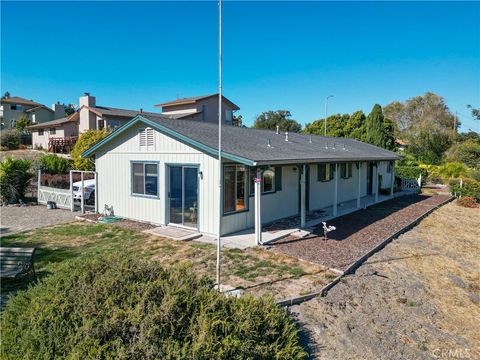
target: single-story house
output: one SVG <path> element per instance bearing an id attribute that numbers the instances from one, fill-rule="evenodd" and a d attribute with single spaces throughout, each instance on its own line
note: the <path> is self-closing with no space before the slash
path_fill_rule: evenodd
<path id="1" fill-rule="evenodd" d="M 35 150 L 40 148 L 49 150 L 50 140 L 51 138 L 62 139 L 76 138 L 78 135 L 79 113 L 75 112 L 70 116 L 30 126 L 29 129 L 32 134 L 32 146 Z"/>
<path id="2" fill-rule="evenodd" d="M 222 202 L 219 210 L 218 137 L 218 125 L 212 123 L 186 120 L 180 121 L 162 116 L 140 114 L 82 154 L 83 157 L 94 157 L 98 176 L 98 205 L 100 209 L 105 205 L 112 206 L 117 216 L 159 224 L 168 224 L 196 229 L 203 233 L 213 235 L 218 233 L 218 213 L 222 215 L 221 234 L 224 235 L 255 227 L 257 241 L 261 243 L 261 226 L 275 220 L 299 214 L 304 225 L 306 213 L 332 205 L 336 216 L 338 204 L 356 199 L 360 207 L 360 198 L 372 193 L 378 200 L 378 191 L 382 189 L 393 195 L 394 162 L 401 157 L 393 152 L 352 139 L 338 138 L 228 126 L 222 126 Z"/>

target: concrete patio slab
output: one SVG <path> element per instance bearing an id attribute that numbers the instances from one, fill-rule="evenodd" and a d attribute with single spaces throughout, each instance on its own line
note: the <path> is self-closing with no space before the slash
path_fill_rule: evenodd
<path id="1" fill-rule="evenodd" d="M 171 226 L 162 226 L 143 231 L 145 233 L 158 236 L 180 241 L 187 241 L 191 240 L 196 239 L 202 236 L 197 230 L 183 228 Z"/>

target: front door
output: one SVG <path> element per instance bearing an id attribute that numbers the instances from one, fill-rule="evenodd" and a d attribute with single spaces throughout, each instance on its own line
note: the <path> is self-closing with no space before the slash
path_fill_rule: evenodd
<path id="1" fill-rule="evenodd" d="M 198 228 L 198 168 L 193 166 L 170 166 L 169 171 L 170 175 L 169 180 L 169 223 L 194 228 Z"/>

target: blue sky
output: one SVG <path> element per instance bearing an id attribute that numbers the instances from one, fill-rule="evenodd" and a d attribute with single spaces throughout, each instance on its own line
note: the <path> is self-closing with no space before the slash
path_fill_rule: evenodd
<path id="1" fill-rule="evenodd" d="M 459 112 L 463 132 L 469 129 L 480 131 L 480 122 L 472 120 L 466 104 L 480 107 L 480 2 L 224 2 L 224 52 L 224 94 L 239 105 L 246 124 L 251 124 L 257 114 L 267 110 L 286 109 L 291 111 L 293 117 L 303 124 L 324 116 L 324 97 L 331 94 L 335 95 L 329 106 L 329 113 L 349 113 L 361 109 L 368 113 L 376 102 L 384 106 L 393 100 L 404 100 L 430 90 L 444 96 L 450 109 Z M 217 2 L 9 2 L 1 1 L 1 91 L 33 99 L 49 105 L 56 101 L 78 104 L 78 97 L 86 90 L 96 96 L 98 104 L 126 108 L 154 110 L 153 104 L 183 97 L 217 92 Z"/>

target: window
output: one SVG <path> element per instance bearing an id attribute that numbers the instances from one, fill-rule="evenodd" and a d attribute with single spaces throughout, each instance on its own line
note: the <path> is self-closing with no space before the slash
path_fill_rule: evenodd
<path id="1" fill-rule="evenodd" d="M 18 111 L 23 111 L 23 109 L 24 109 L 22 105 L 18 104 L 12 104 L 11 106 L 11 110 Z"/>
<path id="2" fill-rule="evenodd" d="M 332 179 L 332 173 L 333 173 L 331 164 L 326 163 L 324 164 L 320 164 L 318 165 L 318 169 L 317 180 L 320 181 L 324 182 L 331 181 Z"/>
<path id="3" fill-rule="evenodd" d="M 233 118 L 233 111 L 231 110 L 225 110 L 225 122 L 228 124 L 232 124 Z"/>
<path id="4" fill-rule="evenodd" d="M 100 130 L 104 129 L 105 125 L 105 122 L 102 118 L 101 120 L 98 120 L 98 129 Z"/>
<path id="5" fill-rule="evenodd" d="M 56 129 L 54 128 L 50 128 L 49 131 L 50 135 L 55 135 L 56 133 Z"/>
<path id="6" fill-rule="evenodd" d="M 342 163 L 340 168 L 341 176 L 343 179 L 347 179 L 352 177 L 352 163 Z"/>
<path id="7" fill-rule="evenodd" d="M 224 213 L 242 211 L 247 209 L 246 196 L 246 186 L 247 182 L 246 167 L 242 165 L 224 165 Z"/>
<path id="8" fill-rule="evenodd" d="M 153 196 L 158 196 L 158 164 L 154 163 L 142 162 L 132 162 L 132 194 L 136 195 Z"/>
<path id="9" fill-rule="evenodd" d="M 39 129 L 38 131 L 38 135 L 41 136 L 45 135 L 44 134 L 44 129 Z"/>
<path id="10" fill-rule="evenodd" d="M 262 177 L 261 188 L 262 193 L 268 193 L 282 190 L 281 189 L 281 167 L 270 167 L 263 171 Z M 254 191 L 256 174 L 256 169 L 251 168 L 249 182 L 250 180 L 250 195 L 254 195 Z"/>

